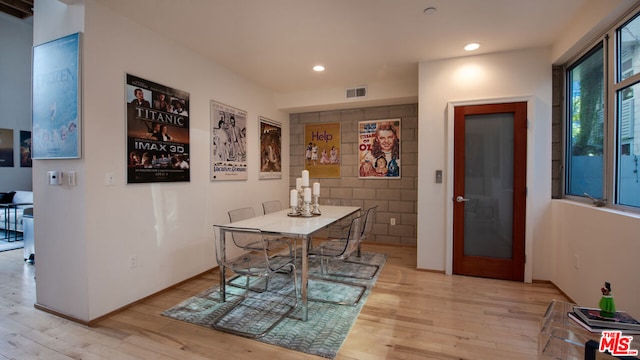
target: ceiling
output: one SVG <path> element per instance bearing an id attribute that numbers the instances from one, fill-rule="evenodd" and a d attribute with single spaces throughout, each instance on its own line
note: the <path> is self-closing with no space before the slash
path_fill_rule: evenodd
<path id="1" fill-rule="evenodd" d="M 468 42 L 478 42 L 482 46 L 472 54 L 480 54 L 551 45 L 584 6 L 588 6 L 589 0 L 268 0 L 94 0 L 102 5 L 166 37 L 169 44 L 176 42 L 279 94 L 340 88 L 398 81 L 417 80 L 419 62 L 470 55 L 462 49 Z M 2 11 L 26 15 L 33 0 L 0 0 Z M 317 64 L 325 65 L 326 71 L 316 74 L 311 67 Z M 438 10 L 430 15 L 423 11 L 430 6 Z M 69 4 L 77 1 L 62 0 Z"/>
<path id="2" fill-rule="evenodd" d="M 462 48 L 468 42 L 479 42 L 482 48 L 473 53 L 487 53 L 550 45 L 588 1 L 584 0 L 268 0 L 95 0 L 103 5 L 153 30 L 278 93 L 288 93 L 331 88 L 343 88 L 404 79 L 418 79 L 418 62 L 469 55 Z M 320 63 L 327 68 L 324 73 L 314 73 L 311 67 Z M 428 15 L 423 12 L 427 7 L 436 7 L 436 14 Z"/>
<path id="3" fill-rule="evenodd" d="M 2 12 L 20 19 L 24 19 L 33 16 L 33 0 L 0 0 L 0 12 Z"/>

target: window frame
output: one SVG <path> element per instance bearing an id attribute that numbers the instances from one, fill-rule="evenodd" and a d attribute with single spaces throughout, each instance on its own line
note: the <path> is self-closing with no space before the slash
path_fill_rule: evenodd
<path id="1" fill-rule="evenodd" d="M 562 193 L 564 198 L 580 202 L 591 203 L 592 201 L 585 196 L 567 194 L 568 170 L 571 129 L 571 120 L 569 118 L 571 103 L 571 85 L 569 81 L 570 75 L 570 71 L 577 66 L 593 52 L 595 52 L 597 47 L 602 43 L 603 61 L 603 85 L 604 89 L 603 110 L 604 114 L 603 155 L 603 180 L 602 197 L 606 199 L 608 195 L 607 186 L 607 158 L 608 154 L 607 137 L 608 129 L 607 127 L 609 110 L 607 85 L 608 77 L 608 47 L 609 43 L 607 35 L 604 35 L 591 42 L 589 46 L 568 62 L 563 67 L 564 74 L 563 79 L 564 85 L 563 89 L 564 93 L 563 128 L 563 152 L 562 160 L 563 164 Z"/>
<path id="2" fill-rule="evenodd" d="M 603 52 L 604 70 L 603 78 L 604 92 L 603 160 L 603 186 L 602 190 L 605 208 L 629 212 L 640 213 L 640 207 L 619 204 L 618 187 L 618 125 L 618 91 L 640 84 L 640 72 L 620 81 L 622 74 L 618 75 L 618 69 L 621 65 L 621 60 L 618 55 L 620 40 L 619 30 L 634 20 L 640 19 L 640 5 L 632 9 L 612 25 L 603 33 L 588 43 L 586 47 L 562 65 L 563 74 L 562 137 L 561 195 L 563 199 L 585 203 L 594 204 L 592 200 L 584 196 L 573 195 L 567 193 L 568 170 L 568 153 L 570 152 L 571 122 L 569 118 L 571 102 L 569 72 L 602 43 Z"/>

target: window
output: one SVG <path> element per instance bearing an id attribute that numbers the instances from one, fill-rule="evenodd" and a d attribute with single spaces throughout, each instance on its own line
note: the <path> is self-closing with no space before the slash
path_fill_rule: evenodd
<path id="1" fill-rule="evenodd" d="M 604 199 L 606 206 L 640 211 L 640 170 L 638 165 L 640 154 L 640 15 L 637 11 L 634 15 L 619 23 L 600 39 L 583 55 L 565 67 L 566 101 L 564 164 L 564 195 L 569 198 Z"/>
<path id="2" fill-rule="evenodd" d="M 638 158 L 640 154 L 640 116 L 635 115 L 640 109 L 640 52 L 640 17 L 636 16 L 619 28 L 616 35 L 619 50 L 617 56 L 618 69 L 616 76 L 618 80 L 614 85 L 615 96 L 617 101 L 615 120 L 617 131 L 616 146 L 615 200 L 617 204 L 625 206 L 640 207 L 640 186 L 638 168 Z"/>
<path id="3" fill-rule="evenodd" d="M 567 170 L 566 179 L 566 193 L 570 195 L 583 196 L 588 195 L 597 198 L 603 198 L 603 189 L 604 167 L 603 161 L 604 143 L 604 57 L 603 44 L 602 42 L 567 70 L 568 97 L 567 114 L 568 124 L 567 128 L 568 142 L 566 157 Z"/>

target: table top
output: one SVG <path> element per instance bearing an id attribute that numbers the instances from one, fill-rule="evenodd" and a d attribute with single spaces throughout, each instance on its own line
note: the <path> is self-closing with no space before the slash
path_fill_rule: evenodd
<path id="1" fill-rule="evenodd" d="M 360 207 L 348 206 L 331 206 L 327 205 L 320 208 L 321 216 L 305 217 L 299 216 L 295 217 L 287 216 L 291 209 L 288 209 L 227 224 L 219 225 L 230 228 L 251 228 L 260 229 L 261 231 L 290 236 L 308 236 L 317 231 L 335 222 L 359 211 Z"/>

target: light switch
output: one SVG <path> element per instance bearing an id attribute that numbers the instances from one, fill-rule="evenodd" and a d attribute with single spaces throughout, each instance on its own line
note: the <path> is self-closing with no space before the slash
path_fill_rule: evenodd
<path id="1" fill-rule="evenodd" d="M 76 172 L 74 171 L 69 171 L 67 174 L 67 181 L 69 186 L 76 186 Z"/>
<path id="2" fill-rule="evenodd" d="M 435 182 L 437 183 L 441 183 L 443 182 L 442 175 L 443 177 L 442 170 L 436 170 L 435 175 Z"/>

